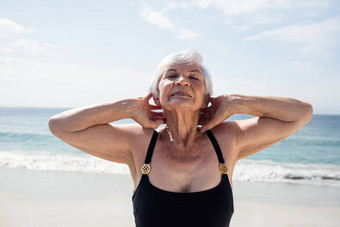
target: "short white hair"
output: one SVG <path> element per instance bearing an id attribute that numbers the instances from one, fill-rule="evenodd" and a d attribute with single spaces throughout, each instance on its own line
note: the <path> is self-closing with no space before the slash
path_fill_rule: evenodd
<path id="1" fill-rule="evenodd" d="M 149 89 L 149 93 L 150 91 L 156 99 L 159 97 L 159 91 L 158 86 L 161 78 L 166 68 L 172 65 L 179 64 L 186 64 L 195 63 L 201 66 L 204 79 L 205 87 L 205 94 L 213 95 L 212 94 L 212 83 L 211 78 L 207 70 L 202 64 L 203 59 L 201 55 L 198 51 L 190 49 L 180 52 L 171 54 L 167 56 L 161 61 L 156 70 Z"/>

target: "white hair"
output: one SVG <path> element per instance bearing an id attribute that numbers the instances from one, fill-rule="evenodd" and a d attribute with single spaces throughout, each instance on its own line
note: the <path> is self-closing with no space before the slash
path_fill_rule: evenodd
<path id="1" fill-rule="evenodd" d="M 211 78 L 207 70 L 202 64 L 203 59 L 201 55 L 198 51 L 190 49 L 188 50 L 171 54 L 167 56 L 161 61 L 156 70 L 149 89 L 149 93 L 150 91 L 156 99 L 159 95 L 159 91 L 158 86 L 161 78 L 164 72 L 170 65 L 179 64 L 186 64 L 195 63 L 201 66 L 203 75 L 204 77 L 204 81 L 206 89 L 205 90 L 205 94 L 209 94 L 212 95 L 212 83 Z"/>

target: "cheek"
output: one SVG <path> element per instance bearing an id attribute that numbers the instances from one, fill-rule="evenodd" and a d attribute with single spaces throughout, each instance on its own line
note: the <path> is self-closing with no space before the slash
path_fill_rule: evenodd
<path id="1" fill-rule="evenodd" d="M 166 83 L 165 83 L 162 81 L 161 81 L 158 86 L 158 92 L 159 90 L 158 94 L 159 98 L 158 96 L 159 100 L 159 105 L 163 106 L 164 102 L 164 93 L 166 93 L 167 87 Z"/>
<path id="2" fill-rule="evenodd" d="M 205 86 L 201 84 L 199 84 L 195 86 L 193 85 L 194 90 L 193 88 L 193 92 L 194 91 L 196 96 L 200 97 L 204 97 L 205 95 Z"/>
<path id="3" fill-rule="evenodd" d="M 198 102 L 199 102 L 200 105 L 204 106 L 206 96 L 205 92 L 205 88 L 204 86 L 201 86 L 197 87 L 195 94 L 196 97 Z"/>
<path id="4" fill-rule="evenodd" d="M 160 82 L 158 87 L 160 96 L 164 93 L 166 92 L 171 88 L 172 82 L 168 81 L 162 81 Z"/>

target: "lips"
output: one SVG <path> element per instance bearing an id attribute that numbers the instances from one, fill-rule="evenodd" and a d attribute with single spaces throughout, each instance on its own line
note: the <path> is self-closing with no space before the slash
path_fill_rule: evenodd
<path id="1" fill-rule="evenodd" d="M 171 95 L 172 97 L 177 96 L 191 97 L 189 94 L 183 91 L 178 91 L 176 92 Z"/>

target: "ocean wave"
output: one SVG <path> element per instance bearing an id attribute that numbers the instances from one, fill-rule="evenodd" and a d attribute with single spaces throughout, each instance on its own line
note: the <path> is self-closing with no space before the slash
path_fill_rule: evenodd
<path id="1" fill-rule="evenodd" d="M 80 172 L 99 173 L 122 174 L 128 174 L 129 170 L 127 166 L 120 164 L 107 161 L 93 156 L 81 155 L 68 155 L 64 154 L 56 155 L 55 153 L 41 152 L 24 152 L 26 153 L 18 152 L 8 152 L 0 152 L 0 167 L 13 168 L 21 168 L 33 170 L 52 171 L 65 171 Z"/>
<path id="2" fill-rule="evenodd" d="M 7 142 L 26 141 L 36 141 L 47 140 L 53 138 L 52 134 L 35 133 L 21 132 L 0 132 L 0 137 L 3 142 Z"/>
<path id="3" fill-rule="evenodd" d="M 340 186 L 340 166 L 336 165 L 307 164 L 283 163 L 261 160 L 242 160 L 238 162 L 235 168 L 233 178 L 235 180 L 244 181 L 248 181 L 275 182 L 300 183 L 307 183 L 325 185 L 329 185 Z"/>
<path id="4" fill-rule="evenodd" d="M 240 181 L 267 182 L 279 182 L 294 183 L 311 184 L 340 186 L 340 166 L 336 165 L 302 164 L 280 163 L 269 161 L 249 160 L 245 159 L 238 162 L 235 168 L 233 176 L 233 180 Z M 20 168 L 44 171 L 61 171 L 84 172 L 95 173 L 118 174 L 129 174 L 129 168 L 125 165 L 111 162 L 98 158 L 84 154 L 80 155 L 61 154 L 57 154 L 50 152 L 22 152 L 4 151 L 0 153 L 0 167 L 11 168 Z"/>

